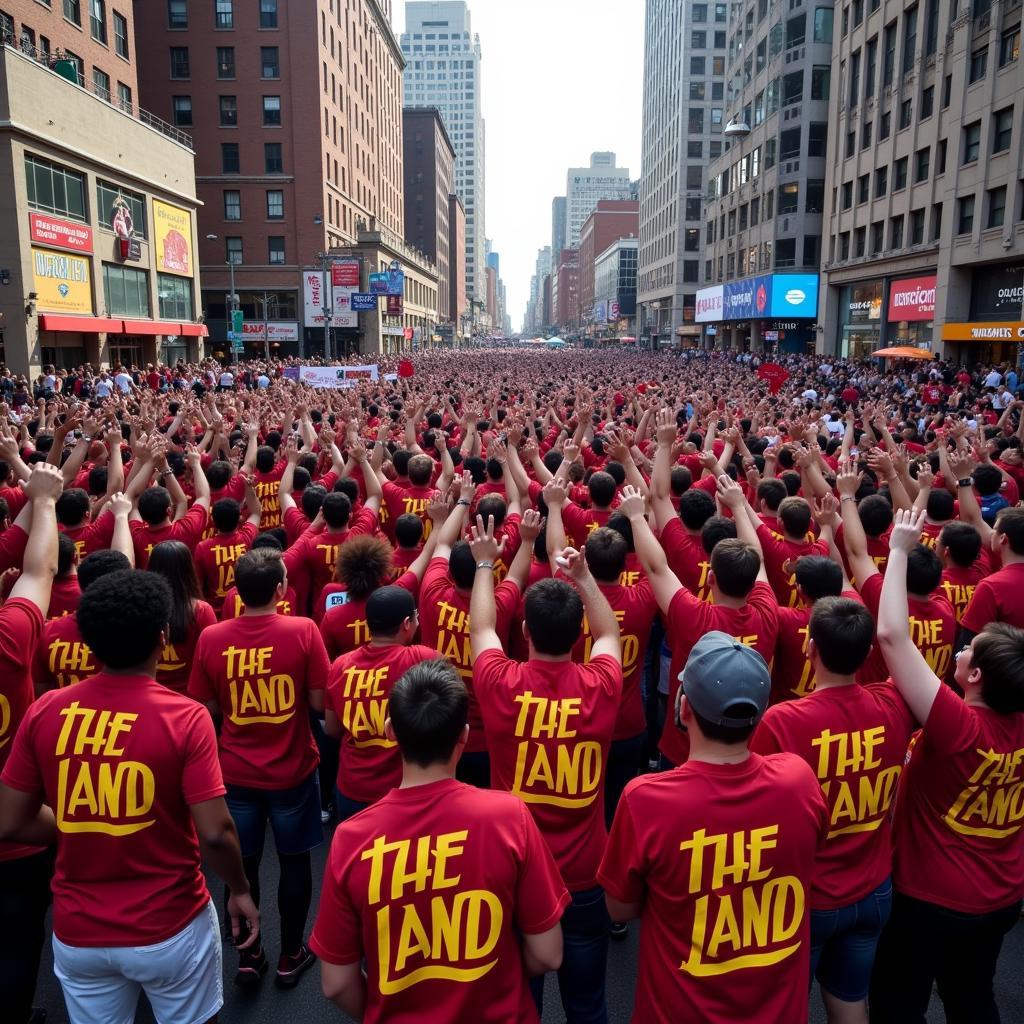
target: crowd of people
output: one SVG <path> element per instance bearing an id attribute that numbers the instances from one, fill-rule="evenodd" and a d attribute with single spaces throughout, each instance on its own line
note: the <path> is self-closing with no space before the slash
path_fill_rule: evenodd
<path id="1" fill-rule="evenodd" d="M 492 351 L 422 353 L 334 391 L 300 385 L 278 362 L 46 370 L 35 382 L 0 373 L 0 993 L 11 1024 L 44 1020 L 33 1004 L 51 899 L 53 962 L 72 1024 L 131 1021 L 143 990 L 160 1024 L 214 1022 L 223 1003 L 224 940 L 237 985 L 294 987 L 317 961 L 323 994 L 356 1020 L 537 1021 L 551 971 L 569 1024 L 608 1021 L 605 963 L 639 919 L 633 1020 L 801 1024 L 816 978 L 831 1024 L 923 1024 L 934 988 L 956 1024 L 1000 1020 L 993 982 L 1003 940 L 1020 918 L 1024 868 L 1024 420 L 1013 365 L 879 364 L 805 355 Z M 259 884 L 268 826 L 278 864 L 279 950 L 265 947 L 259 918 L 274 911 Z M 316 908 L 311 850 L 331 842 Z M 207 878 L 224 880 L 224 905 L 214 906 Z"/>

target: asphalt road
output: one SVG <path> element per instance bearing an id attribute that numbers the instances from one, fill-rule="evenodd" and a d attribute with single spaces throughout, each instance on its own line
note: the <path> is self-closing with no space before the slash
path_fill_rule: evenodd
<path id="1" fill-rule="evenodd" d="M 324 1000 L 319 989 L 318 968 L 309 971 L 294 990 L 285 993 L 276 989 L 271 979 L 278 949 L 278 928 L 275 897 L 277 880 L 276 861 L 269 836 L 263 864 L 262 887 L 265 898 L 264 937 L 271 969 L 258 992 L 238 990 L 232 983 L 236 959 L 228 944 L 225 948 L 225 1004 L 219 1024 L 279 1024 L 289 1020 L 312 1024 L 339 1024 L 348 1019 Z M 638 926 L 631 925 L 628 941 L 610 944 L 607 981 L 610 1024 L 623 1024 L 630 1019 L 638 950 Z M 1004 1024 L 1024 1021 L 1024 921 L 1009 936 L 1003 949 L 996 981 L 997 998 Z M 47 1024 L 67 1024 L 68 1020 L 59 984 L 53 975 L 50 948 L 47 944 L 35 1003 L 48 1011 Z M 553 976 L 549 976 L 545 995 L 544 1024 L 560 1024 L 564 1021 Z M 314 852 L 314 899 L 311 921 L 318 901 L 319 884 L 328 847 L 327 842 Z M 816 992 L 812 994 L 809 1024 L 824 1024 L 825 1016 Z M 929 1024 L 939 1024 L 946 1019 L 936 998 L 928 1015 Z M 136 1020 L 141 1024 L 152 1024 L 153 1017 L 143 998 Z M 211 884 L 216 906 L 222 906 L 221 885 L 215 881 Z"/>

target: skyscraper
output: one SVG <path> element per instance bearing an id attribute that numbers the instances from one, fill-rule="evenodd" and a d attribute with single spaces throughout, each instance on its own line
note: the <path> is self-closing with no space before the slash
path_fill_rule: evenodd
<path id="1" fill-rule="evenodd" d="M 631 185 L 628 168 L 616 167 L 614 152 L 596 152 L 591 154 L 590 166 L 570 168 L 567 173 L 566 206 L 566 234 L 565 245 L 569 248 L 579 248 L 581 227 L 600 199 L 629 199 L 631 195 Z"/>
<path id="2" fill-rule="evenodd" d="M 485 236 L 484 133 L 481 98 L 481 50 L 479 36 L 472 33 L 469 9 L 463 0 L 417 0 L 406 4 L 406 25 L 400 41 L 406 64 L 404 76 L 404 103 L 406 107 L 432 106 L 439 110 L 456 153 L 455 191 L 463 201 L 466 217 L 466 291 L 469 299 L 483 301 L 486 297 L 484 240 Z"/>
<path id="3" fill-rule="evenodd" d="M 551 244 L 553 252 L 559 252 L 566 247 L 567 213 L 567 199 L 564 195 L 552 198 L 552 235 Z"/>

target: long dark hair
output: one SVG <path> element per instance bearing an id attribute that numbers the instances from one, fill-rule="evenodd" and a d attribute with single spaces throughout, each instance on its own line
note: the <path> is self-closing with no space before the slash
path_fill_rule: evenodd
<path id="1" fill-rule="evenodd" d="M 154 546 L 151 553 L 148 570 L 161 576 L 169 583 L 172 592 L 173 602 L 169 625 L 169 643 L 176 644 L 184 640 L 194 620 L 196 602 L 202 598 L 194 567 L 192 553 L 186 545 L 179 541 L 168 540 Z"/>

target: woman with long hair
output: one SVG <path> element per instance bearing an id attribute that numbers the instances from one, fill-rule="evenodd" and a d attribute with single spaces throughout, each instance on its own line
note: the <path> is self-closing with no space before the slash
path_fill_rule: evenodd
<path id="1" fill-rule="evenodd" d="M 187 546 L 179 541 L 170 540 L 154 545 L 147 570 L 163 577 L 170 585 L 173 600 L 166 644 L 157 667 L 157 681 L 178 693 L 186 693 L 195 649 L 202 630 L 217 621 L 215 612 L 209 604 L 203 601 L 194 567 L 192 553 Z"/>

